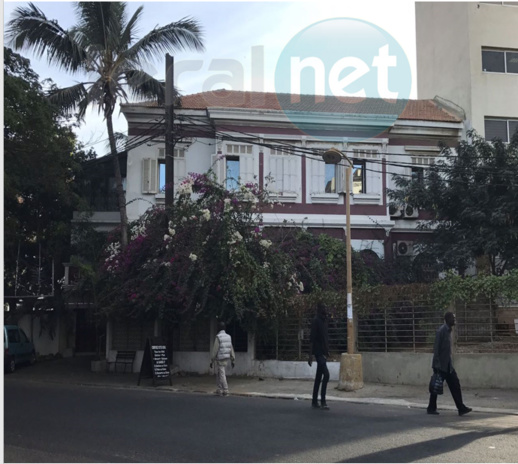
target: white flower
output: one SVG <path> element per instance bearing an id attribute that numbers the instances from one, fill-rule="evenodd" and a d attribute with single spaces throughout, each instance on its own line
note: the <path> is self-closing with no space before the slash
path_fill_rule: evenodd
<path id="1" fill-rule="evenodd" d="M 299 287 L 299 291 L 302 292 L 304 291 L 304 286 L 302 282 L 299 282 L 298 287 Z"/>
<path id="2" fill-rule="evenodd" d="M 273 243 L 269 240 L 262 239 L 264 240 L 260 240 L 259 244 L 265 248 L 268 249 L 272 244 Z"/>
<path id="3" fill-rule="evenodd" d="M 164 241 L 167 241 L 172 240 L 172 237 L 169 235 L 165 234 L 164 237 Z"/>
<path id="4" fill-rule="evenodd" d="M 179 186 L 177 191 L 179 195 L 189 195 L 193 193 L 192 187 L 193 185 L 193 180 L 191 179 L 185 179 L 185 180 L 181 182 Z"/>
<path id="5" fill-rule="evenodd" d="M 187 220 L 188 219 L 184 216 L 183 218 L 182 216 L 181 222 L 186 222 Z"/>
<path id="6" fill-rule="evenodd" d="M 170 226 L 168 230 L 170 236 L 172 236 L 170 237 L 174 236 L 176 232 L 175 229 L 171 228 Z"/>
<path id="7" fill-rule="evenodd" d="M 265 261 L 263 264 L 263 268 L 268 269 L 270 267 L 270 263 L 269 263 Z"/>
<path id="8" fill-rule="evenodd" d="M 232 235 L 230 242 L 229 240 L 227 244 L 232 245 L 243 240 L 243 238 L 241 234 L 237 231 L 235 231 Z"/>
<path id="9" fill-rule="evenodd" d="M 201 220 L 204 221 L 209 221 L 211 217 L 211 214 L 209 210 L 208 209 L 204 209 L 202 210 L 201 211 L 201 215 L 202 213 Z"/>
<path id="10" fill-rule="evenodd" d="M 290 280 L 287 284 L 288 288 L 291 288 L 292 287 L 292 283 Z"/>
<path id="11" fill-rule="evenodd" d="M 231 203 L 231 199 L 227 198 L 225 200 L 224 198 L 224 202 L 227 206 L 228 205 Z"/>
<path id="12" fill-rule="evenodd" d="M 191 253 L 189 256 L 189 257 L 193 263 L 194 262 L 197 260 L 197 256 L 195 254 Z"/>

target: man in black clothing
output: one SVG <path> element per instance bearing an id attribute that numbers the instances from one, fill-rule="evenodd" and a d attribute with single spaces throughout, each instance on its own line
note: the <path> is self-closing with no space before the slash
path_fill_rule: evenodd
<path id="1" fill-rule="evenodd" d="M 444 316 L 445 323 L 437 331 L 435 339 L 432 366 L 434 372 L 438 372 L 447 383 L 455 403 L 458 410 L 458 415 L 463 416 L 473 410 L 464 405 L 462 398 L 460 383 L 456 372 L 452 364 L 451 350 L 452 344 L 451 336 L 452 328 L 456 322 L 455 315 L 451 312 L 446 312 Z M 431 392 L 427 413 L 437 415 L 437 395 Z"/>
<path id="2" fill-rule="evenodd" d="M 327 358 L 329 355 L 327 317 L 326 307 L 320 303 L 317 307 L 317 313 L 312 323 L 310 337 L 310 352 L 308 362 L 309 366 L 312 366 L 312 355 L 314 355 L 317 363 L 317 368 L 313 391 L 312 404 L 312 408 L 319 408 L 325 410 L 330 410 L 326 403 L 326 391 L 329 378 L 329 372 L 327 366 Z M 321 383 L 321 404 L 318 403 L 318 394 Z"/>

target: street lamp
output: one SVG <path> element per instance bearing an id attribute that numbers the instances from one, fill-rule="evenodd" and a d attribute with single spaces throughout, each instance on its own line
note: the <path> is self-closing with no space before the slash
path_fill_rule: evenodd
<path id="1" fill-rule="evenodd" d="M 339 383 L 337 388 L 341 390 L 351 391 L 363 388 L 363 381 L 362 362 L 360 354 L 355 354 L 355 336 L 353 316 L 352 293 L 352 269 L 351 236 L 350 200 L 351 192 L 351 181 L 353 169 L 353 163 L 345 154 L 335 148 L 331 148 L 322 154 L 325 163 L 330 164 L 339 165 L 341 160 L 347 161 L 345 186 L 346 192 L 346 259 L 347 281 L 347 353 L 342 353 L 340 365 L 340 374 Z"/>

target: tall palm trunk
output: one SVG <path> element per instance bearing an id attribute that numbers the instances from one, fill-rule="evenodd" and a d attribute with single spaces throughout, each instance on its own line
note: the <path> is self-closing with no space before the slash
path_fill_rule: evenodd
<path id="1" fill-rule="evenodd" d="M 113 128 L 112 115 L 113 109 L 109 108 L 105 113 L 107 125 L 110 148 L 113 159 L 117 194 L 120 214 L 121 226 L 121 247 L 124 248 L 128 245 L 128 233 L 127 229 L 128 221 L 126 206 L 126 200 L 122 182 L 122 178 Z"/>

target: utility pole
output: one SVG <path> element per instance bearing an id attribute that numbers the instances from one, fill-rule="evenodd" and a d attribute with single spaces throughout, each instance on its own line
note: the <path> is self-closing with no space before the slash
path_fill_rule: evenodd
<path id="1" fill-rule="evenodd" d="M 330 164 L 339 165 L 342 160 L 347 161 L 345 186 L 346 194 L 345 200 L 346 206 L 346 250 L 347 296 L 347 353 L 342 353 L 340 362 L 339 381 L 337 389 L 341 390 L 352 391 L 363 388 L 363 380 L 362 359 L 360 354 L 355 354 L 355 339 L 352 298 L 352 263 L 351 230 L 350 199 L 351 193 L 351 183 L 353 168 L 353 163 L 345 154 L 334 148 L 332 148 L 321 154 L 326 164 Z"/>
<path id="2" fill-rule="evenodd" d="M 174 100 L 175 96 L 174 83 L 174 59 L 175 58 L 166 53 L 165 104 L 165 118 L 166 122 L 165 141 L 165 157 L 166 161 L 165 166 L 165 181 L 166 185 L 165 198 L 165 202 L 166 206 L 172 206 L 174 199 L 174 142 L 173 138 L 174 134 Z"/>

